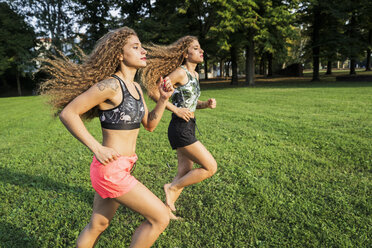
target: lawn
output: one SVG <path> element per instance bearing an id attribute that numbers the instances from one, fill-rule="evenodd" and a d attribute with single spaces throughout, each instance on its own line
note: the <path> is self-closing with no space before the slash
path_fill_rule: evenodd
<path id="1" fill-rule="evenodd" d="M 371 247 L 372 219 L 372 82 L 335 82 L 331 80 L 312 82 L 305 80 L 258 82 L 256 87 L 230 86 L 226 83 L 203 84 L 201 100 L 214 96 L 217 100 L 217 109 L 199 110 L 196 115 L 198 127 L 201 133 L 196 135 L 215 157 L 219 168 L 213 177 L 199 184 L 186 188 L 177 202 L 178 214 L 185 219 L 181 222 L 172 222 L 153 247 L 177 248 L 279 247 Z M 41 96 L 32 97 L 0 98 L 0 210 L 0 247 L 73 247 L 78 234 L 89 221 L 94 193 L 89 180 L 89 167 L 92 157 L 91 152 L 70 135 L 57 118 L 53 119 L 50 110 Z M 150 133 L 141 128 L 137 146 L 138 162 L 134 175 L 164 201 L 163 184 L 170 182 L 176 172 L 176 153 L 170 149 L 167 138 L 167 126 L 171 116 L 168 111 L 154 133 Z M 96 247 L 108 248 L 128 247 L 133 231 L 144 219 L 139 215 L 121 206 L 110 226 L 102 235 Z M 96 119 L 86 124 L 91 133 L 100 141 L 101 137 L 99 123 Z M 153 103 L 147 99 L 147 104 L 152 107 Z"/>

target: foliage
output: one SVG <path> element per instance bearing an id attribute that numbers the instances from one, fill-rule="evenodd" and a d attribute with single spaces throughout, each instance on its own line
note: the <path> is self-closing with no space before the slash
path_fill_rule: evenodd
<path id="1" fill-rule="evenodd" d="M 74 18 L 74 14 L 71 10 L 72 6 L 72 0 L 30 0 L 26 1 L 18 0 L 9 1 L 13 9 L 27 17 L 28 23 L 33 23 L 37 34 L 39 38 L 43 38 L 45 39 L 50 38 L 52 44 L 60 50 L 63 50 L 63 46 L 67 43 L 71 42 L 71 39 L 74 39 L 73 25 L 76 20 Z"/>
<path id="2" fill-rule="evenodd" d="M 98 1 L 82 0 L 73 0 L 74 4 L 73 7 L 73 11 L 78 18 L 77 23 L 79 26 L 79 30 L 78 35 L 81 40 L 79 45 L 88 53 L 92 50 L 96 42 L 100 38 L 105 34 L 111 29 L 117 27 L 118 18 L 110 14 L 110 11 L 114 5 L 115 0 Z"/>
<path id="3" fill-rule="evenodd" d="M 38 38 L 52 43 L 52 51 L 54 46 L 68 54 L 75 43 L 80 42 L 79 44 L 87 54 L 91 51 L 96 41 L 108 31 L 125 25 L 135 29 L 143 43 L 153 42 L 159 44 L 168 44 L 185 35 L 197 35 L 205 52 L 206 64 L 225 62 L 232 64 L 235 70 L 233 76 L 237 78 L 237 64 L 242 68 L 241 61 L 246 65 L 247 75 L 251 75 L 254 64 L 266 58 L 273 58 L 273 63 L 280 65 L 284 63 L 301 62 L 310 65 L 314 63 L 312 57 L 319 57 L 321 62 L 350 59 L 361 60 L 365 58 L 364 52 L 371 47 L 372 5 L 370 0 L 362 0 L 355 2 L 344 0 L 332 0 L 328 1 L 310 0 L 303 1 L 295 0 L 272 0 L 268 1 L 258 0 L 173 0 L 160 0 L 156 1 L 144 0 L 133 1 L 115 0 L 100 1 L 80 0 L 6 0 L 14 12 L 26 18 L 26 22 L 33 25 Z M 12 56 L 7 53 L 5 47 L 0 45 L 0 71 L 4 71 L 12 61 Z M 317 20 L 318 37 L 315 42 L 313 36 L 314 20 Z M 314 19 L 314 9 L 319 9 L 317 13 L 318 17 Z M 17 50 L 17 42 L 12 49 Z M 23 62 L 31 59 L 24 57 Z"/>
<path id="4" fill-rule="evenodd" d="M 26 64 L 26 61 L 30 59 L 31 50 L 35 45 L 35 35 L 33 29 L 29 25 L 25 23 L 24 18 L 11 10 L 9 6 L 5 3 L 0 3 L 0 23 L 1 27 L 0 36 L 0 54 L 3 56 L 0 56 L 0 77 L 5 71 L 5 70 L 15 65 Z"/>

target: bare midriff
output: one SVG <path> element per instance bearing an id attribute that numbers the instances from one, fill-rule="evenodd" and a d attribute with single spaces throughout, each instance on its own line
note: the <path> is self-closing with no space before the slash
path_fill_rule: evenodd
<path id="1" fill-rule="evenodd" d="M 125 156 L 131 156 L 135 154 L 136 148 L 136 143 L 139 131 L 139 129 L 127 130 L 116 130 L 106 129 L 102 128 L 103 140 L 102 145 L 108 147 L 115 149 L 120 155 Z"/>

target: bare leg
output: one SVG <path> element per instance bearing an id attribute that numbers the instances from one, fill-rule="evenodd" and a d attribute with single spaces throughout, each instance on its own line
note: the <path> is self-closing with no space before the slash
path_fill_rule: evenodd
<path id="1" fill-rule="evenodd" d="M 91 219 L 89 223 L 83 230 L 80 234 L 77 240 L 77 247 L 82 248 L 89 247 L 93 247 L 97 241 L 102 232 L 107 228 L 117 209 L 120 205 L 115 200 L 108 198 L 104 199 L 100 197 L 98 193 L 95 193 L 93 205 L 93 213 Z"/>
<path id="2" fill-rule="evenodd" d="M 147 220 L 138 227 L 133 235 L 130 247 L 150 247 L 156 240 L 160 234 L 167 226 L 169 222 L 169 211 L 162 201 L 158 198 L 139 181 L 136 186 L 129 192 L 119 197 L 112 199 L 103 199 L 96 193 L 94 201 L 93 212 L 91 221 L 84 229 L 79 236 L 77 242 L 77 247 L 93 247 L 97 241 L 100 235 L 108 226 L 117 209 L 120 204 L 124 205 L 139 213 L 144 216 Z"/>
<path id="3" fill-rule="evenodd" d="M 204 146 L 203 144 L 198 141 L 190 145 L 177 149 L 177 152 L 179 164 L 179 168 L 177 176 L 174 179 L 171 184 L 164 185 L 164 188 L 166 196 L 166 202 L 170 209 L 174 211 L 175 209 L 174 203 L 177 199 L 185 186 L 188 186 L 202 181 L 212 176 L 217 170 L 217 164 L 214 158 Z M 194 162 L 202 166 L 201 168 L 191 169 Z"/>
<path id="4" fill-rule="evenodd" d="M 145 221 L 138 227 L 133 235 L 132 240 L 130 247 L 150 247 L 156 240 L 161 233 L 162 233 L 169 223 L 169 214 L 168 209 L 161 200 L 157 197 L 141 183 L 139 182 L 131 191 L 115 199 L 118 202 L 128 207 L 144 216 L 147 220 Z"/>
<path id="5" fill-rule="evenodd" d="M 178 149 L 177 148 L 178 168 L 177 174 L 176 177 L 172 180 L 174 181 L 180 179 L 190 171 L 192 170 L 194 162 L 191 160 L 186 156 Z M 177 200 L 183 189 L 183 188 L 178 189 L 180 190 L 174 191 L 170 191 L 169 188 L 172 184 L 170 183 L 164 185 L 164 189 L 166 196 L 166 203 L 169 208 L 173 211 L 177 211 L 174 207 L 174 202 Z M 171 209 L 170 205 L 171 206 L 173 207 Z"/>

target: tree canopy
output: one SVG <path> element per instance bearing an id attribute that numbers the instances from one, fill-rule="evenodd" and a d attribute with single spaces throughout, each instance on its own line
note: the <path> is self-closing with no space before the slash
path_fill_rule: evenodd
<path id="1" fill-rule="evenodd" d="M 229 70 L 223 71 L 231 66 L 233 84 L 238 84 L 238 74 L 245 74 L 246 85 L 254 85 L 254 75 L 259 73 L 269 77 L 285 65 L 298 63 L 308 68 L 313 68 L 313 80 L 319 80 L 320 64 L 327 64 L 329 69 L 327 73 L 331 73 L 332 64 L 338 60 L 350 60 L 350 73 L 355 73 L 355 66 L 364 64 L 370 70 L 370 62 L 372 42 L 372 2 L 367 0 L 352 2 L 344 0 L 332 0 L 328 1 L 310 0 L 303 1 L 293 0 L 286 1 L 278 0 L 265 1 L 261 0 L 159 0 L 155 1 L 145 0 L 132 1 L 110 0 L 101 2 L 84 0 L 30 0 L 25 2 L 20 0 L 9 0 L 2 4 L 2 24 L 5 28 L 3 32 L 9 32 L 13 35 L 2 34 L 0 50 L 1 59 L 0 66 L 0 73 L 4 73 L 15 60 L 14 52 L 23 54 L 32 47 L 34 38 L 25 38 L 26 34 L 30 36 L 49 39 L 54 47 L 65 51 L 77 44 L 88 53 L 92 50 L 95 42 L 109 30 L 123 26 L 128 26 L 135 29 L 143 43 L 168 44 L 185 35 L 194 35 L 198 37 L 202 47 L 205 51 L 205 61 L 202 66 L 207 79 L 209 70 L 219 64 L 219 76 L 230 75 Z M 18 35 L 22 36 L 16 39 L 22 42 L 11 42 Z M 18 23 L 12 26 L 8 23 Z M 21 56 L 16 58 L 27 58 Z"/>

